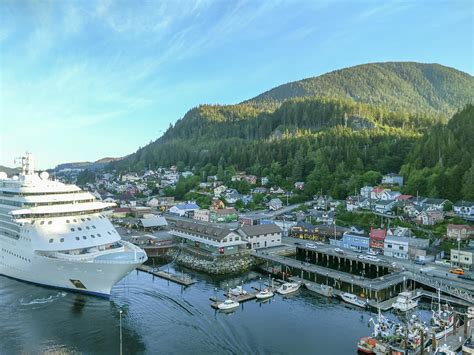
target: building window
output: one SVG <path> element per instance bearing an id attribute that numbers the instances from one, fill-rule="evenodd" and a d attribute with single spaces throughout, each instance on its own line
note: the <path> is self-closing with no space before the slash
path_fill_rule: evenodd
<path id="1" fill-rule="evenodd" d="M 70 220 L 66 220 L 66 223 L 70 223 Z"/>
<path id="2" fill-rule="evenodd" d="M 52 221 L 48 221 L 48 224 L 51 225 L 52 223 Z"/>

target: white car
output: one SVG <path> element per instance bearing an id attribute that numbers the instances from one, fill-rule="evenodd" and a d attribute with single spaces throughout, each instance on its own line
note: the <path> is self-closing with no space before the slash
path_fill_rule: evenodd
<path id="1" fill-rule="evenodd" d="M 379 262 L 382 260 L 378 258 L 371 255 L 368 255 L 364 258 L 367 260 L 373 261 L 375 262 Z"/>
<path id="2" fill-rule="evenodd" d="M 362 255 L 358 255 L 357 258 L 360 259 L 366 259 L 366 256 Z"/>
<path id="3" fill-rule="evenodd" d="M 377 253 L 371 250 L 367 251 L 367 254 L 372 256 L 376 256 L 377 254 Z"/>
<path id="4" fill-rule="evenodd" d="M 344 254 L 344 251 L 343 250 L 339 248 L 335 248 L 334 250 L 335 252 L 340 254 Z"/>
<path id="5" fill-rule="evenodd" d="M 313 244 L 324 246 L 325 244 L 323 242 L 317 241 Z"/>
<path id="6" fill-rule="evenodd" d="M 311 243 L 306 243 L 305 247 L 306 246 L 308 248 L 315 249 L 317 248 L 315 244 Z"/>

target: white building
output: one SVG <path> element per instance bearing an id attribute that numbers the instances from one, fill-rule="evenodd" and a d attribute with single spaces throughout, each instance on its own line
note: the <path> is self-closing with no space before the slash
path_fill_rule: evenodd
<path id="1" fill-rule="evenodd" d="M 199 209 L 194 211 L 193 219 L 199 221 L 205 222 L 209 222 L 210 220 L 210 213 L 209 209 Z"/>
<path id="2" fill-rule="evenodd" d="M 409 238 L 404 237 L 400 237 L 386 236 L 384 243 L 384 255 L 397 258 L 404 259 L 408 259 L 409 253 Z"/>
<path id="3" fill-rule="evenodd" d="M 190 212 L 194 212 L 199 209 L 199 206 L 193 203 L 189 203 L 185 204 L 179 204 L 170 208 L 169 211 L 171 213 L 176 214 L 180 216 L 184 216 L 185 214 Z"/>
<path id="4" fill-rule="evenodd" d="M 247 241 L 251 249 L 257 249 L 270 247 L 277 246 L 281 245 L 282 229 L 278 226 L 274 224 L 261 224 L 257 225 L 244 225 L 239 229 L 239 233 L 245 241 Z"/>

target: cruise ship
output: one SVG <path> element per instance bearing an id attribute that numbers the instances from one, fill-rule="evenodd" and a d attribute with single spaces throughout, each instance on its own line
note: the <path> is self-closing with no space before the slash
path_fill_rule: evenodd
<path id="1" fill-rule="evenodd" d="M 5 172 L 0 172 L 0 275 L 36 284 L 108 297 L 114 284 L 147 260 L 146 253 L 137 246 L 122 240 L 106 215 L 113 205 L 96 200 L 92 194 L 74 185 L 66 184 L 50 179 L 47 172 L 35 173 L 32 154 L 27 153 L 21 160 L 22 172 L 9 179 Z"/>

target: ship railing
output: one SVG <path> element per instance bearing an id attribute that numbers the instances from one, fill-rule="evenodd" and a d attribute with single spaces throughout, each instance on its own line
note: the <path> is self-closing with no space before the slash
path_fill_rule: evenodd
<path id="1" fill-rule="evenodd" d="M 126 251 L 124 246 L 120 246 L 120 247 L 94 251 L 95 252 L 87 252 L 87 251 L 77 254 L 73 254 L 65 252 L 58 252 L 60 251 L 52 252 L 43 252 L 42 255 L 48 257 L 50 257 L 63 260 L 76 261 L 89 262 L 93 262 L 96 257 L 109 254 Z"/>

